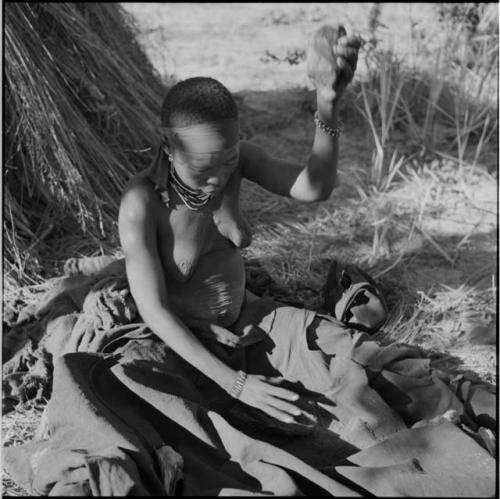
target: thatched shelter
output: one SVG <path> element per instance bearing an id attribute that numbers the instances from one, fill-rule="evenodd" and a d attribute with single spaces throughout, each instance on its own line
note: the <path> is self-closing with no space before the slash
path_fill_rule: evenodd
<path id="1" fill-rule="evenodd" d="M 6 287 L 36 282 L 43 276 L 38 258 L 49 248 L 53 255 L 54 242 L 70 235 L 95 241 L 97 249 L 99 241 L 116 239 L 116 217 L 120 192 L 128 178 L 150 160 L 150 149 L 157 137 L 158 113 L 164 89 L 160 79 L 137 42 L 133 23 L 117 3 L 6 3 L 4 10 L 4 153 L 3 162 L 4 226 L 4 283 Z"/>

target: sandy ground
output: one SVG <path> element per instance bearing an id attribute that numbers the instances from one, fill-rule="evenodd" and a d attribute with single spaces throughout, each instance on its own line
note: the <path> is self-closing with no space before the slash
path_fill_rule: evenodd
<path id="1" fill-rule="evenodd" d="M 282 59 L 289 53 L 304 50 L 313 32 L 321 25 L 343 23 L 350 32 L 356 31 L 367 37 L 367 24 L 371 3 L 267 3 L 217 3 L 213 4 L 179 3 L 123 3 L 124 8 L 135 17 L 140 31 L 139 38 L 156 68 L 164 78 L 174 77 L 180 79 L 195 76 L 210 76 L 221 80 L 231 91 L 252 90 L 280 90 L 297 86 L 311 86 L 305 72 L 305 62 L 301 61 L 296 65 L 270 60 L 267 51 Z M 383 24 L 384 42 L 393 47 L 399 53 L 408 55 L 414 52 L 409 35 L 412 23 L 431 32 L 434 26 L 435 12 L 429 3 L 395 3 L 386 5 L 382 10 L 380 19 Z"/>

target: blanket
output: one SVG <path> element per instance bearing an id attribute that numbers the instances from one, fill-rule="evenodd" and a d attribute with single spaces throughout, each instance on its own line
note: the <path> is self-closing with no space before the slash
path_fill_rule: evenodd
<path id="1" fill-rule="evenodd" d="M 149 329 L 139 316 L 126 282 L 123 261 L 114 261 L 95 272 L 80 273 L 59 280 L 37 305 L 23 312 L 3 340 L 4 411 L 23 400 L 44 396 L 50 398 L 34 441 L 3 449 L 3 466 L 16 483 L 35 495 L 317 495 L 444 496 L 481 497 L 494 495 L 496 462 L 479 437 L 481 427 L 496 428 L 496 396 L 492 391 L 460 377 L 453 378 L 435 368 L 417 347 L 398 344 L 383 346 L 364 333 L 350 329 L 331 317 L 264 298 L 248 304 L 232 328 L 192 327 L 206 347 L 233 368 L 270 376 L 284 376 L 290 388 L 299 393 L 304 416 L 292 424 L 282 423 L 228 395 L 217 384 L 182 359 Z"/>

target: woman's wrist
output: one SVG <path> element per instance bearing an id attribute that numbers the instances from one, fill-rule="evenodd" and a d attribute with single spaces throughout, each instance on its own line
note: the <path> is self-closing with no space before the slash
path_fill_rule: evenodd
<path id="1" fill-rule="evenodd" d="M 319 116 L 318 110 L 314 115 L 314 120 L 316 127 L 331 137 L 336 138 L 340 136 L 343 130 L 343 124 L 342 120 L 337 120 L 337 127 L 332 127 L 323 122 Z"/>
<path id="2" fill-rule="evenodd" d="M 240 396 L 246 381 L 247 377 L 247 373 L 243 371 L 239 370 L 241 371 L 238 371 L 231 388 L 229 391 L 229 395 L 230 395 L 234 398 L 239 398 Z"/>
<path id="3" fill-rule="evenodd" d="M 236 379 L 238 375 L 238 372 L 231 368 L 221 361 L 219 361 L 221 364 L 217 375 L 214 371 L 212 379 L 225 391 L 229 394 L 234 385 Z"/>
<path id="4" fill-rule="evenodd" d="M 339 121 L 339 102 L 337 99 L 327 100 L 323 100 L 317 99 L 317 115 L 321 121 L 330 127 L 334 128 L 338 127 Z"/>

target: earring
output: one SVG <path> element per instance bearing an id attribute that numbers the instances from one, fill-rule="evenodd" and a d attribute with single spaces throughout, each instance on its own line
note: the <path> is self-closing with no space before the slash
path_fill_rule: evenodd
<path id="1" fill-rule="evenodd" d="M 166 146 L 163 146 L 163 151 L 167 156 L 170 162 L 174 161 L 173 160 L 173 156 L 172 155 Z"/>

